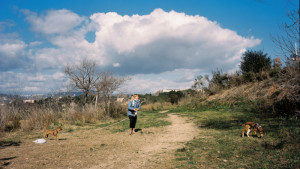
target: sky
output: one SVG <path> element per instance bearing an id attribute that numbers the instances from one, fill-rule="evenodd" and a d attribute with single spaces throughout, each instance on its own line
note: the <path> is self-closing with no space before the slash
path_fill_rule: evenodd
<path id="1" fill-rule="evenodd" d="M 13 94 L 44 94 L 56 92 L 63 92 L 68 90 L 68 80 L 63 72 L 65 65 L 78 65 L 84 58 L 96 62 L 98 71 L 112 72 L 116 76 L 125 76 L 130 78 L 122 87 L 122 91 L 126 93 L 152 93 L 164 89 L 187 89 L 191 87 L 195 78 L 200 75 L 206 75 L 217 69 L 232 73 L 238 70 L 243 53 L 247 50 L 262 50 L 272 59 L 279 56 L 276 47 L 272 41 L 272 36 L 277 36 L 281 31 L 278 26 L 288 21 L 287 14 L 290 9 L 299 7 L 299 0 L 180 0 L 75 0 L 71 1 L 63 0 L 42 1 L 38 0 L 0 0 L 0 93 Z"/>

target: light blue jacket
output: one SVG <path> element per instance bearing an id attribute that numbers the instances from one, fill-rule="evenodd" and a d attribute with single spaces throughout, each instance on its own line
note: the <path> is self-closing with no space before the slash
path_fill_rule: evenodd
<path id="1" fill-rule="evenodd" d="M 141 109 L 141 105 L 140 100 L 135 100 L 135 104 L 133 106 L 133 100 L 132 100 L 128 102 L 128 108 L 127 115 L 130 116 L 136 116 L 137 114 L 137 112 L 133 109 L 138 108 L 139 111 Z"/>

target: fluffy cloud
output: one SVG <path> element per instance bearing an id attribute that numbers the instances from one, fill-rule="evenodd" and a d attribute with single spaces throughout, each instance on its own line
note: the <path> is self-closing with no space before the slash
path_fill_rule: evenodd
<path id="1" fill-rule="evenodd" d="M 20 40 L 16 39 L 17 40 L 5 39 L 1 39 L 0 42 L 0 61 L 1 59 L 0 66 L 0 71 L 6 71 L 12 69 L 23 67 L 26 59 L 26 50 L 25 50 L 27 46 L 26 43 Z"/>
<path id="2" fill-rule="evenodd" d="M 52 74 L 32 73 L 20 72 L 18 73 L 10 71 L 6 71 L 8 72 L 0 72 L 0 93 L 5 92 L 3 93 L 14 94 L 24 94 L 35 93 L 37 94 L 53 92 L 58 92 L 63 86 L 64 88 L 65 76 L 60 72 L 55 72 Z"/>
<path id="3" fill-rule="evenodd" d="M 40 47 L 30 50 L 29 58 L 33 61 L 33 66 L 31 66 L 31 71 L 35 70 L 40 71 L 52 69 L 53 70 L 61 69 L 67 64 L 75 64 L 80 62 L 83 58 L 87 58 L 96 61 L 99 65 L 103 65 L 104 59 L 103 49 L 98 47 L 93 43 L 88 42 L 85 37 L 88 32 L 93 31 L 94 28 L 92 23 L 89 23 L 89 19 L 84 16 L 80 16 L 69 10 L 63 9 L 61 10 L 50 10 L 40 15 L 36 13 L 32 12 L 28 10 L 22 10 L 26 17 L 25 19 L 31 24 L 31 28 L 34 33 L 40 33 L 44 37 L 48 44 L 48 46 Z M 34 47 L 37 45 L 41 45 L 41 41 L 30 42 L 30 47 Z"/>
<path id="4" fill-rule="evenodd" d="M 129 74 L 142 73 L 146 74 L 151 73 L 160 73 L 177 69 L 194 69 L 199 68 L 207 70 L 217 68 L 228 70 L 236 65 L 240 60 L 241 55 L 246 49 L 260 44 L 261 40 L 253 38 L 245 38 L 240 36 L 234 31 L 221 28 L 217 22 L 213 22 L 204 17 L 198 15 L 194 16 L 187 15 L 183 13 L 178 13 L 174 11 L 166 12 L 161 9 L 157 9 L 148 15 L 144 15 L 122 16 L 112 12 L 108 13 L 99 13 L 93 14 L 90 18 L 93 24 L 96 25 L 96 35 L 95 42 L 96 46 L 106 51 L 107 59 L 107 66 L 113 65 L 113 63 L 119 63 L 119 66 L 115 68 L 116 72 L 121 72 Z"/>
<path id="5" fill-rule="evenodd" d="M 195 78 L 195 75 L 198 75 L 204 72 L 200 69 L 176 69 L 172 71 L 168 71 L 158 74 L 138 74 L 131 76 L 130 81 L 126 81 L 128 82 L 123 86 L 123 90 L 128 92 L 131 93 L 154 93 L 159 90 L 166 89 L 187 89 L 191 87 Z"/>
<path id="6" fill-rule="evenodd" d="M 77 26 L 79 26 L 82 22 L 86 20 L 86 18 L 85 17 L 81 17 L 74 13 L 68 10 L 64 9 L 60 10 L 51 10 L 47 11 L 44 15 L 39 16 L 35 13 L 28 10 L 22 10 L 25 15 L 26 15 L 26 19 L 31 25 L 33 30 L 44 34 L 60 34 L 67 33 L 73 29 Z"/>
<path id="7" fill-rule="evenodd" d="M 0 63 L 2 73 L 2 77 L 10 74 L 11 83 L 14 78 L 27 82 L 25 90 L 45 91 L 55 88 L 55 84 L 48 82 L 57 81 L 63 81 L 62 69 L 67 64 L 77 64 L 84 58 L 96 61 L 100 70 L 111 71 L 117 74 L 131 76 L 134 82 L 130 81 L 128 87 L 130 92 L 147 92 L 165 88 L 187 88 L 191 86 L 195 77 L 200 74 L 206 74 L 218 68 L 224 71 L 231 71 L 237 67 L 243 52 L 248 48 L 259 45 L 262 40 L 252 37 L 248 38 L 240 36 L 237 32 L 223 28 L 216 22 L 199 15 L 188 15 L 174 11 L 167 12 L 161 9 L 157 9 L 147 15 L 122 16 L 114 12 L 104 13 L 96 13 L 88 17 L 79 15 L 66 9 L 60 10 L 49 10 L 42 14 L 38 14 L 27 10 L 22 11 L 25 15 L 25 19 L 30 23 L 33 33 L 43 34 L 43 44 L 40 39 L 26 43 L 15 38 L 8 40 L 0 41 L 0 60 L 6 60 Z M 88 41 L 85 36 L 94 32 L 94 41 Z M 27 72 L 13 74 L 14 70 L 20 68 Z M 10 82 L 1 82 L 1 87 L 9 87 Z M 17 63 L 13 67 L 12 61 Z M 48 45 L 44 45 L 45 40 Z M 24 74 L 28 78 L 23 78 Z"/>
<path id="8" fill-rule="evenodd" d="M 180 13 L 174 11 L 166 12 L 161 9 L 157 9 L 148 15 L 144 15 L 122 16 L 114 12 L 104 13 L 96 13 L 90 16 L 90 23 L 85 17 L 81 17 L 71 11 L 64 10 L 51 10 L 40 16 L 27 10 L 26 13 L 26 19 L 32 24 L 33 30 L 48 35 L 52 35 L 48 39 L 51 44 L 55 46 L 54 48 L 45 48 L 35 50 L 31 58 L 35 61 L 40 69 L 51 69 L 60 68 L 67 63 L 72 64 L 78 63 L 83 58 L 95 60 L 102 69 L 112 71 L 118 74 L 127 75 L 132 75 L 138 73 L 146 74 L 153 73 L 162 73 L 166 71 L 172 71 L 176 69 L 196 69 L 200 68 L 207 71 L 217 68 L 227 71 L 239 63 L 242 53 L 248 48 L 253 47 L 259 44 L 261 40 L 253 38 L 245 38 L 239 35 L 234 31 L 221 28 L 217 22 L 213 22 L 202 16 L 193 16 Z M 85 39 L 85 35 L 91 30 L 95 31 L 95 41 L 91 43 Z"/>

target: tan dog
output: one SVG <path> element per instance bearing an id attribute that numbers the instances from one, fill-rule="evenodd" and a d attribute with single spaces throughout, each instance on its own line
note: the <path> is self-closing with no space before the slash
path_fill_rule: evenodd
<path id="1" fill-rule="evenodd" d="M 44 138 L 48 138 L 48 136 L 49 134 L 55 136 L 57 141 L 58 139 L 58 137 L 57 136 L 59 131 L 64 130 L 60 127 L 62 126 L 57 127 L 57 128 L 53 130 L 49 130 L 45 131 L 44 136 Z"/>
<path id="2" fill-rule="evenodd" d="M 247 122 L 243 125 L 245 125 L 245 128 L 242 132 L 242 137 L 244 137 L 244 133 L 246 132 L 247 133 L 247 137 L 249 137 L 249 134 L 251 130 L 252 128 L 254 133 L 256 135 L 258 134 L 256 133 L 257 131 L 260 133 L 260 137 L 263 137 L 263 132 L 264 132 L 262 128 L 258 123 L 252 122 Z"/>

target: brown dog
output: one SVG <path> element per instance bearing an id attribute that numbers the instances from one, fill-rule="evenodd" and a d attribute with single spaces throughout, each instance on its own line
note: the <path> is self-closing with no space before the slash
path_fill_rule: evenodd
<path id="1" fill-rule="evenodd" d="M 260 137 L 263 137 L 263 132 L 264 132 L 262 128 L 258 123 L 252 122 L 247 122 L 244 124 L 245 128 L 242 132 L 242 137 L 244 137 L 244 133 L 246 132 L 247 133 L 247 137 L 249 137 L 249 134 L 251 130 L 252 128 L 254 133 L 256 135 L 258 134 L 256 133 L 257 131 L 260 133 Z"/>
<path id="2" fill-rule="evenodd" d="M 44 136 L 44 138 L 48 138 L 48 136 L 49 134 L 55 136 L 57 141 L 58 139 L 58 137 L 57 136 L 59 131 L 64 130 L 60 127 L 62 126 L 57 127 L 57 128 L 53 130 L 49 130 L 45 131 Z"/>

